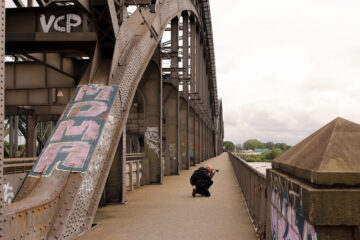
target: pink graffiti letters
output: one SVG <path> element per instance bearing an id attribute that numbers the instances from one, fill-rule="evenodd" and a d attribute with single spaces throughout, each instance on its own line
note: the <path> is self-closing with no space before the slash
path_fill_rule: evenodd
<path id="1" fill-rule="evenodd" d="M 62 162 L 59 164 L 67 168 L 81 168 L 83 165 L 90 150 L 90 144 L 86 142 L 61 142 L 57 143 L 50 143 L 42 154 L 40 158 L 39 162 L 33 172 L 41 172 L 45 168 L 49 168 L 53 164 L 55 164 L 58 160 Z"/>
<path id="2" fill-rule="evenodd" d="M 53 135 L 51 139 L 51 141 L 59 141 L 63 138 L 64 134 L 65 136 L 78 135 L 82 135 L 82 140 L 96 140 L 98 136 L 98 134 L 100 127 L 98 123 L 94 121 L 88 121 L 88 120 L 81 122 L 83 123 L 79 126 L 74 126 L 75 122 L 74 120 L 70 120 L 66 121 L 62 121 Z"/>
<path id="3" fill-rule="evenodd" d="M 49 176 L 55 167 L 60 170 L 70 170 L 80 172 L 86 171 L 88 165 L 96 146 L 106 120 L 107 114 L 111 108 L 118 89 L 118 86 L 94 86 L 90 85 L 88 86 L 78 87 L 73 101 L 67 107 L 56 127 L 54 131 L 35 164 L 30 174 L 35 175 L 43 174 Z"/>
<path id="4" fill-rule="evenodd" d="M 91 101 L 87 102 L 83 102 L 75 103 L 67 115 L 68 118 L 73 117 L 94 117 L 99 116 L 104 113 L 105 113 L 107 109 L 107 105 L 104 103 L 102 102 Z"/>
<path id="5" fill-rule="evenodd" d="M 110 100 L 113 89 L 109 87 L 105 86 L 100 86 L 95 89 L 94 88 L 89 86 L 90 87 L 82 87 L 79 91 L 75 99 L 75 101 L 79 101 L 83 100 L 85 96 L 91 96 L 96 95 L 95 100 L 99 100 L 108 101 Z"/>

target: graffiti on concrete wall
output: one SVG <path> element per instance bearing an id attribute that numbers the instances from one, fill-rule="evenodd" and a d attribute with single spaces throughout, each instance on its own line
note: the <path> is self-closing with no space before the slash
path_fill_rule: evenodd
<path id="1" fill-rule="evenodd" d="M 296 239 L 317 240 L 317 234 L 315 228 L 310 223 L 306 221 L 303 210 L 301 202 L 301 198 L 300 193 L 295 191 L 296 188 L 289 189 L 289 187 L 284 185 L 279 178 L 272 176 L 273 188 L 272 188 L 270 209 L 271 219 L 271 234 L 273 240 L 291 240 Z"/>
<path id="2" fill-rule="evenodd" d="M 4 195 L 4 202 L 6 205 L 12 203 L 13 199 L 14 199 L 15 195 L 13 191 L 13 187 L 9 184 L 11 183 L 7 183 L 3 185 Z"/>
<path id="3" fill-rule="evenodd" d="M 158 127 L 147 127 L 144 137 L 145 137 L 145 142 L 151 150 L 153 150 L 157 157 L 161 156 L 160 155 L 160 142 L 159 131 Z"/>
<path id="4" fill-rule="evenodd" d="M 114 86 L 91 86 L 78 87 L 73 101 L 67 107 L 60 119 L 50 139 L 42 151 L 30 174 L 35 175 L 43 174 L 44 176 L 50 175 L 54 168 L 61 170 L 71 170 L 77 172 L 82 172 L 86 170 L 94 150 L 101 134 L 108 113 L 113 103 L 118 87 Z"/>

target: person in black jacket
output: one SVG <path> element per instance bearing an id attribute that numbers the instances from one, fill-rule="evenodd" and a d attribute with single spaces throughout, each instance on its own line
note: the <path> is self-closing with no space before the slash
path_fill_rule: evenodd
<path id="1" fill-rule="evenodd" d="M 197 193 L 207 197 L 210 197 L 211 194 L 210 194 L 209 190 L 208 190 L 213 183 L 212 178 L 216 172 L 216 170 L 210 165 L 205 166 L 207 167 L 201 167 L 195 171 L 191 177 L 190 182 L 194 187 L 193 186 L 192 196 L 195 197 Z"/>

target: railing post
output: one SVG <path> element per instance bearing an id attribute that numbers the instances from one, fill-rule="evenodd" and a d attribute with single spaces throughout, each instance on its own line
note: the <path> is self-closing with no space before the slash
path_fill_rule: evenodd
<path id="1" fill-rule="evenodd" d="M 137 188 L 140 188 L 140 162 L 138 159 L 136 162 L 136 184 Z"/>
<path id="2" fill-rule="evenodd" d="M 133 161 L 130 161 L 128 162 L 129 166 L 129 179 L 130 189 L 128 190 L 132 191 L 134 190 L 133 181 Z"/>

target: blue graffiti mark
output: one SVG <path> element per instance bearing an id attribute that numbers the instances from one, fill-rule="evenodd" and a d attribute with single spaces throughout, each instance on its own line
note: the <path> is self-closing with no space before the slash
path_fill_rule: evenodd
<path id="1" fill-rule="evenodd" d="M 296 208 L 290 205 L 290 201 L 288 193 L 285 191 L 281 193 L 277 187 L 275 187 L 272 194 L 271 199 L 271 236 L 273 240 L 279 240 L 286 239 L 284 240 L 300 239 L 317 240 L 317 233 L 315 228 L 305 220 L 303 208 L 300 203 Z"/>

